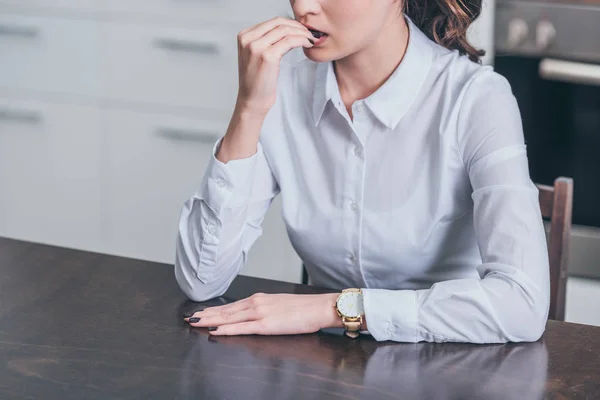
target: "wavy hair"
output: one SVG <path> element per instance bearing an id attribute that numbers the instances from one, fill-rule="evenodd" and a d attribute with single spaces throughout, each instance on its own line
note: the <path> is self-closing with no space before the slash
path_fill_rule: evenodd
<path id="1" fill-rule="evenodd" d="M 403 12 L 432 40 L 442 46 L 451 50 L 457 49 L 460 54 L 465 54 L 474 62 L 481 63 L 481 57 L 485 55 L 485 51 L 472 46 L 467 39 L 467 30 L 474 20 L 480 15 L 482 0 L 402 0 Z"/>

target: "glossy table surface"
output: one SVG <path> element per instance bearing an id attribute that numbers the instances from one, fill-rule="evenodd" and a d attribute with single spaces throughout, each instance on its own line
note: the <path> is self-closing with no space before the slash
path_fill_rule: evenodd
<path id="1" fill-rule="evenodd" d="M 188 301 L 175 284 L 172 266 L 0 238 L 0 399 L 365 399 L 523 399 L 552 398 L 600 399 L 600 328 L 550 321 L 543 338 L 536 343 L 496 345 L 379 343 L 367 336 L 354 340 L 345 337 L 337 330 L 308 335 L 273 337 L 210 337 L 204 329 L 189 328 L 181 319 L 181 313 L 199 308 L 199 304 Z M 312 287 L 239 276 L 224 296 L 206 304 L 220 304 L 246 297 L 256 292 L 320 293 L 327 290 Z"/>

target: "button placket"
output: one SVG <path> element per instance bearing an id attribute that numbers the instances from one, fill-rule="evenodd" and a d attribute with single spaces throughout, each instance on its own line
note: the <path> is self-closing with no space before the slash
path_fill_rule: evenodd
<path id="1" fill-rule="evenodd" d="M 350 127 L 352 131 L 351 135 L 352 139 L 347 148 L 347 178 L 344 193 L 346 213 L 346 219 L 350 227 L 348 249 L 344 262 L 348 267 L 348 272 L 356 282 L 360 282 L 364 280 L 360 266 L 359 255 L 361 243 L 360 232 L 362 224 L 361 217 L 361 212 L 363 193 L 362 195 L 365 163 L 364 142 L 363 132 L 368 129 L 369 122 L 364 113 L 364 108 L 361 102 L 356 102 L 352 107 L 354 117 Z"/>

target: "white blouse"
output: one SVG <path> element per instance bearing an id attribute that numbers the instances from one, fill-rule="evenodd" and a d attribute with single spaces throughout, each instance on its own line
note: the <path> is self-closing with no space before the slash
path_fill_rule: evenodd
<path id="1" fill-rule="evenodd" d="M 200 188 L 184 205 L 180 219 L 176 253 L 175 277 L 183 291 L 192 299 L 200 302 L 223 294 L 244 265 L 251 246 L 262 233 L 261 222 L 275 195 L 282 196 L 282 214 L 292 245 L 306 265 L 312 284 L 338 289 L 353 287 L 364 288 L 365 313 L 370 334 L 377 340 L 492 343 L 511 341 L 536 341 L 543 333 L 549 309 L 549 260 L 537 189 L 530 178 L 520 114 L 508 82 L 490 67 L 479 65 L 432 42 L 409 19 L 410 39 L 404 59 L 388 80 L 373 94 L 352 104 L 352 120 L 342 102 L 332 62 L 316 63 L 304 58 L 292 62 L 283 58 L 276 102 L 264 121 L 257 153 L 250 158 L 222 163 L 212 156 Z M 215 155 L 221 140 L 213 148 Z"/>

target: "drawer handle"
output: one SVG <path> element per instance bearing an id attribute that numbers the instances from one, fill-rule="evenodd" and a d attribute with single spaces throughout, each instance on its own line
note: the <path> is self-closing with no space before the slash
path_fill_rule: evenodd
<path id="1" fill-rule="evenodd" d="M 540 62 L 539 69 L 539 73 L 542 78 L 549 80 L 551 80 L 600 86 L 600 65 L 575 62 L 551 59 L 544 59 Z"/>
<path id="2" fill-rule="evenodd" d="M 172 140 L 180 141 L 197 142 L 205 144 L 214 144 L 221 137 L 215 132 L 206 131 L 188 130 L 173 128 L 164 128 L 158 128 L 156 132 L 159 136 Z"/>
<path id="3" fill-rule="evenodd" d="M 175 51 L 195 53 L 211 55 L 219 55 L 219 46 L 215 43 L 184 40 L 169 38 L 156 38 L 154 41 L 154 46 L 158 48 L 171 51 Z"/>
<path id="4" fill-rule="evenodd" d="M 12 25 L 0 25 L 0 36 L 6 36 L 19 37 L 23 38 L 32 39 L 37 38 L 40 34 L 39 30 L 35 27 L 31 27 Z"/>
<path id="5" fill-rule="evenodd" d="M 24 110 L 6 109 L 0 108 L 0 120 L 9 121 L 27 124 L 39 124 L 42 120 L 42 116 L 41 112 Z"/>

